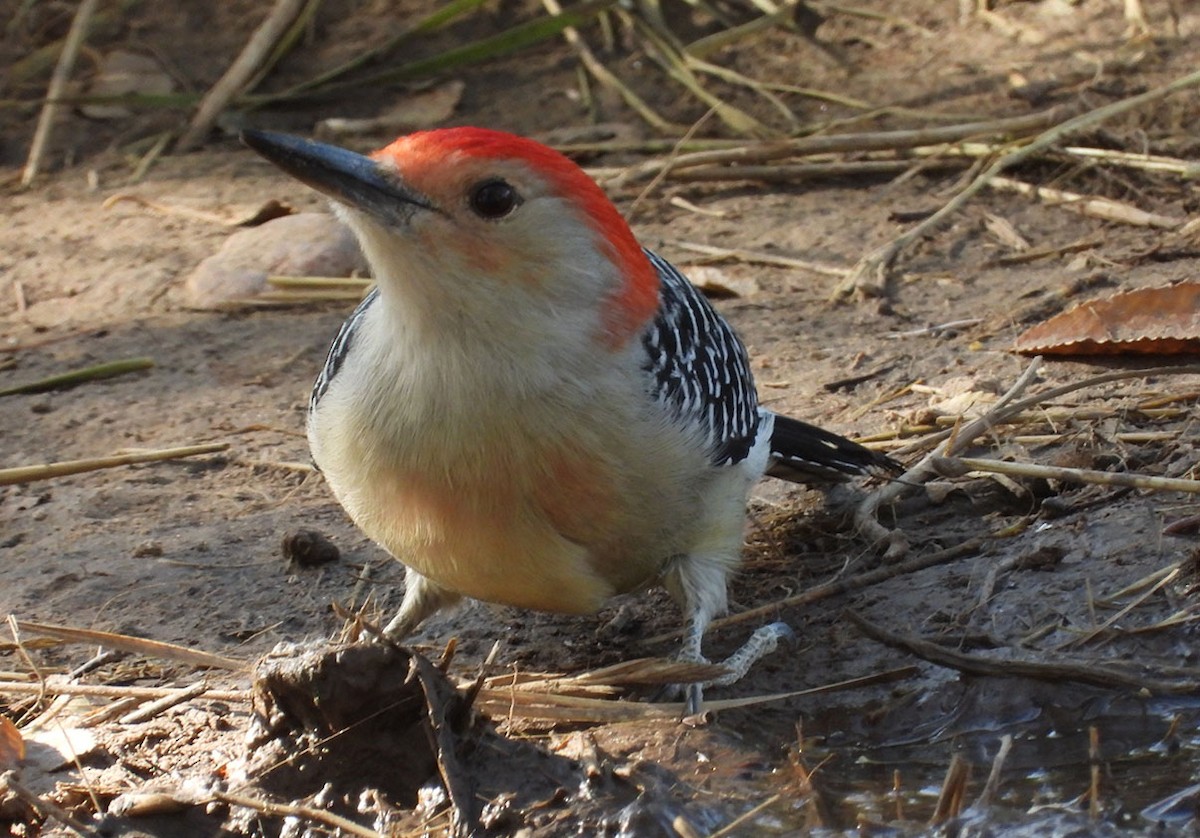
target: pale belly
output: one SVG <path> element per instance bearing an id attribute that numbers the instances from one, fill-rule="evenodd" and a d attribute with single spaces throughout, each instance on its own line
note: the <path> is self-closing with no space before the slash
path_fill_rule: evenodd
<path id="1" fill-rule="evenodd" d="M 409 466 L 368 467 L 358 452 L 328 450 L 319 462 L 336 496 L 359 527 L 398 560 L 445 588 L 477 600 L 539 610 L 572 613 L 593 613 L 611 596 L 648 586 L 657 579 L 668 559 L 684 550 L 689 523 L 699 511 L 690 489 L 686 497 L 678 497 L 678 486 L 694 487 L 697 481 L 677 481 L 669 474 L 633 485 L 622 477 L 621 465 L 606 457 L 559 446 L 503 457 L 504 461 L 485 465 L 477 456 L 456 468 L 448 462 L 440 469 Z"/>

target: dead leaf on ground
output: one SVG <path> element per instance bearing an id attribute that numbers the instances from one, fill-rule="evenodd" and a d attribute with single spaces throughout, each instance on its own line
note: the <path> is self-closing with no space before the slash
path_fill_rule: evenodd
<path id="1" fill-rule="evenodd" d="M 363 119 L 331 118 L 318 122 L 316 128 L 318 135 L 333 136 L 372 133 L 372 132 L 423 129 L 438 125 L 452 116 L 461 100 L 465 87 L 464 81 L 453 80 L 407 96 L 394 106 L 375 117 Z"/>
<path id="2" fill-rule="evenodd" d="M 0 716 L 0 772 L 17 768 L 25 756 L 25 745 L 21 734 L 14 723 L 7 716 Z"/>
<path id="3" fill-rule="evenodd" d="M 32 747 L 28 750 L 26 767 L 32 772 L 51 774 L 74 764 L 91 753 L 98 746 L 95 733 L 82 727 L 58 727 L 33 731 L 25 738 Z"/>
<path id="4" fill-rule="evenodd" d="M 758 284 L 753 278 L 736 276 L 722 268 L 710 265 L 693 265 L 680 268 L 694 285 L 710 297 L 722 298 L 747 297 L 757 294 L 759 290 Z"/>
<path id="5" fill-rule="evenodd" d="M 1175 286 L 1141 289 L 1082 304 L 1029 329 L 1017 338 L 1013 351 L 1026 354 L 1077 355 L 1151 354 L 1180 354 L 1200 351 L 1200 283 L 1182 283 Z"/>

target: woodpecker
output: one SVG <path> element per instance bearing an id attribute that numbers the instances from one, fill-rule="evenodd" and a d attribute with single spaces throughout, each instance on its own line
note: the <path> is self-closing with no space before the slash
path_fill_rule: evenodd
<path id="1" fill-rule="evenodd" d="M 432 614 L 464 597 L 524 608 L 575 614 L 595 613 L 610 597 L 662 583 L 681 606 L 687 622 L 680 658 L 702 662 L 702 639 L 709 622 L 726 608 L 726 579 L 739 562 L 749 488 L 765 474 L 799 482 L 827 482 L 896 469 L 895 462 L 833 433 L 760 407 L 746 350 L 734 331 L 695 287 L 668 262 L 642 246 L 603 190 L 566 156 L 532 140 L 493 130 L 467 127 L 414 132 L 367 156 L 329 145 L 273 132 L 244 130 L 242 142 L 293 177 L 332 198 L 336 212 L 357 236 L 377 284 L 339 331 L 312 391 L 306 429 L 313 457 L 339 501 L 360 529 L 407 567 L 403 603 L 384 633 L 401 640 Z M 751 643 L 729 660 L 729 683 L 787 632 L 778 624 L 761 628 Z M 688 691 L 689 710 L 699 708 L 700 686 Z"/>

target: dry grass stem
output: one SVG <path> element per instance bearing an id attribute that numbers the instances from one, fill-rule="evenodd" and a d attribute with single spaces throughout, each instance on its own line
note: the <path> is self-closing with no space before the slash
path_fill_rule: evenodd
<path id="1" fill-rule="evenodd" d="M 473 707 L 496 720 L 582 724 L 599 724 L 666 719 L 678 720 L 684 714 L 685 706 L 683 702 L 663 702 L 655 703 L 622 701 L 615 698 L 538 691 L 517 685 L 479 688 Z M 910 678 L 917 674 L 916 667 L 907 666 L 896 669 L 802 690 L 719 700 L 704 700 L 704 710 L 713 712 L 757 706 L 761 704 L 858 688 Z M 547 674 L 546 684 L 568 684 L 573 678 Z"/>
<path id="2" fill-rule="evenodd" d="M 1026 264 L 1043 259 L 1052 258 L 1093 249 L 1103 245 L 1105 240 L 1097 238 L 1091 238 L 1060 246 L 1051 246 L 1040 248 L 1033 248 L 1025 252 L 1001 257 L 985 262 L 983 267 L 1000 267 Z"/>
<path id="3" fill-rule="evenodd" d="M 970 471 L 986 472 L 1011 476 L 1048 479 L 1076 483 L 1126 487 L 1156 491 L 1186 492 L 1192 494 L 1200 493 L 1200 481 L 1178 478 L 1169 478 L 1123 472 L 1111 472 L 986 459 L 939 457 L 934 460 L 933 467 L 945 476 L 961 476 Z"/>
<path id="4" fill-rule="evenodd" d="M 796 10 L 799 0 L 785 0 L 772 11 L 744 23 L 725 28 L 687 44 L 684 51 L 688 56 L 699 59 L 721 50 L 726 47 L 760 33 L 781 23 L 788 22 Z"/>
<path id="5" fill-rule="evenodd" d="M 728 248 L 686 241 L 674 241 L 673 246 L 692 252 L 698 253 L 718 259 L 726 259 L 747 263 L 800 269 L 827 276 L 844 276 L 846 269 L 831 265 L 782 256 L 775 254 L 738 248 Z"/>
<path id="6" fill-rule="evenodd" d="M 961 814 L 970 774 L 970 766 L 959 753 L 955 753 L 947 770 L 930 823 L 936 825 L 957 817 Z"/>
<path id="7" fill-rule="evenodd" d="M 913 485 L 923 484 L 938 474 L 937 464 L 944 465 L 948 455 L 965 448 L 980 435 L 1002 425 L 1016 421 L 1028 409 L 1088 387 L 1129 378 L 1200 373 L 1200 366 L 1193 365 L 1117 371 L 1060 386 L 1011 403 L 1011 398 L 1024 390 L 1031 382 L 1041 358 L 1036 358 L 1017 383 L 981 417 L 962 426 L 960 417 L 940 417 L 939 423 L 952 424 L 949 429 L 924 436 L 916 441 L 892 450 L 898 455 L 935 447 L 933 451 L 899 478 L 868 496 L 856 512 L 856 521 L 862 531 L 888 544 L 887 556 L 900 556 L 905 548 L 902 534 L 885 529 L 876 519 L 878 509 L 893 502 Z M 1196 492 L 1200 481 L 1073 469 L 1055 470 L 1047 466 L 1004 463 L 992 469 L 979 469 L 1020 476 L 1031 476 L 1167 491 Z M 1061 420 L 1104 418 L 1122 413 L 1091 408 L 1075 408 L 1062 415 Z M 1033 413 L 1028 421 L 1054 420 L 1045 413 Z M 926 431 L 927 427 L 906 429 L 915 432 Z M 879 441 L 878 434 L 867 441 Z M 999 461 L 978 460 L 982 463 L 994 463 Z M 1141 438 L 1135 435 L 1131 441 Z"/>
<path id="8" fill-rule="evenodd" d="M 815 2 L 807 2 L 806 4 L 823 15 L 839 14 L 873 20 L 904 30 L 925 38 L 938 38 L 938 33 L 931 29 L 906 18 L 887 14 L 874 9 L 846 5 L 820 0 Z"/>
<path id="9" fill-rule="evenodd" d="M 40 170 L 42 160 L 49 142 L 50 133 L 62 107 L 61 98 L 69 80 L 98 4 L 98 0 L 82 0 L 74 16 L 47 90 L 46 100 L 41 110 L 25 165 L 20 178 L 20 187 L 28 188 Z"/>
<path id="10" fill-rule="evenodd" d="M 48 695 L 64 695 L 109 698 L 119 701 L 128 699 L 139 702 L 175 696 L 184 691 L 178 688 L 83 684 L 61 681 L 55 676 L 51 676 L 43 684 L 26 681 L 0 681 L 0 693 L 35 695 L 43 691 Z M 251 691 L 219 690 L 207 690 L 200 698 L 204 701 L 239 703 L 249 703 L 252 699 Z"/>
<path id="11" fill-rule="evenodd" d="M 737 817 L 724 826 L 708 834 L 707 838 L 724 838 L 749 822 L 758 815 L 778 802 L 783 797 L 783 793 L 776 793 Z"/>
<path id="12" fill-rule="evenodd" d="M 633 30 L 637 31 L 653 48 L 647 53 L 663 70 L 668 76 L 687 90 L 698 100 L 714 111 L 719 119 L 735 132 L 742 135 L 757 137 L 770 137 L 776 133 L 749 114 L 712 93 L 701 84 L 694 71 L 697 62 L 688 60 L 680 51 L 670 35 L 656 29 L 646 15 L 629 15 L 618 7 L 614 11 L 625 19 Z"/>
<path id="13" fill-rule="evenodd" d="M 0 486 L 20 484 L 127 465 L 178 459 L 220 452 L 229 449 L 229 443 L 210 443 L 173 448 L 133 452 L 108 456 L 0 469 Z"/>
<path id="14" fill-rule="evenodd" d="M 882 506 L 892 503 L 913 486 L 925 483 L 937 473 L 933 464 L 938 457 L 948 456 L 961 449 L 1002 421 L 1019 412 L 1024 406 L 1014 408 L 1017 399 L 1033 382 L 1041 363 L 1040 356 L 1034 358 L 1023 373 L 1003 396 L 982 416 L 961 427 L 956 427 L 947 432 L 935 450 L 899 477 L 867 496 L 855 511 L 855 522 L 861 532 L 869 539 L 886 544 L 885 559 L 900 558 L 907 550 L 907 540 L 901 531 L 888 529 L 878 522 L 877 513 Z"/>
<path id="15" fill-rule="evenodd" d="M 1022 195 L 1033 197 L 1049 205 L 1062 207 L 1086 216 L 1124 224 L 1170 230 L 1178 229 L 1186 222 L 1186 218 L 1169 216 L 1148 212 L 1128 204 L 1104 197 L 1095 197 L 1031 184 L 1002 177 L 993 177 L 987 184 L 992 188 L 1016 192 Z"/>
<path id="16" fill-rule="evenodd" d="M 339 290 L 328 290 L 263 292 L 252 297 L 244 297 L 227 301 L 218 306 L 222 310 L 259 307 L 265 308 L 341 301 L 354 302 L 359 301 L 367 295 L 363 292 L 354 290 Z"/>
<path id="17" fill-rule="evenodd" d="M 176 136 L 175 131 L 163 131 L 155 140 L 149 149 L 141 156 L 126 182 L 130 185 L 139 183 L 156 161 L 160 159 Z"/>
<path id="18" fill-rule="evenodd" d="M 671 180 L 681 182 L 724 182 L 749 180 L 763 182 L 779 182 L 786 183 L 817 178 L 834 178 L 848 176 L 905 173 L 914 167 L 912 160 L 900 159 L 896 160 L 853 160 L 796 164 L 756 165 L 709 167 L 697 167 L 678 172 L 670 171 L 666 176 Z M 940 168 L 961 168 L 965 165 L 962 161 L 952 158 L 921 163 L 921 171 L 929 171 Z"/>
<path id="19" fill-rule="evenodd" d="M 776 616 L 782 609 L 804 606 L 848 592 L 872 586 L 886 580 L 960 559 L 975 554 L 983 544 L 982 539 L 970 539 L 957 545 L 898 563 L 884 566 L 855 576 L 813 587 L 799 594 L 771 602 L 764 605 L 715 620 L 710 625 L 710 632 L 749 621 L 760 620 Z M 678 637 L 682 632 L 676 631 L 646 638 L 641 642 L 648 645 L 670 641 Z"/>
<path id="20" fill-rule="evenodd" d="M 1001 783 L 1003 768 L 1013 744 L 1013 738 L 1011 734 L 1005 734 L 1001 738 L 997 753 L 993 760 L 989 775 L 981 792 L 973 806 L 978 810 L 985 810 L 993 805 Z"/>
<path id="21" fill-rule="evenodd" d="M 1071 156 L 1100 161 L 1106 164 L 1147 171 L 1163 172 L 1176 174 L 1185 179 L 1192 179 L 1200 175 L 1200 162 L 1162 156 L 1088 147 L 1069 146 L 1061 149 L 1061 152 Z"/>
<path id="22" fill-rule="evenodd" d="M 1157 570 L 1130 584 L 1100 601 L 1101 606 L 1112 606 L 1118 601 L 1126 597 L 1134 595 L 1151 588 L 1156 588 L 1164 577 L 1174 574 L 1183 566 L 1182 562 L 1176 562 Z"/>
<path id="23" fill-rule="evenodd" d="M 598 83 L 618 94 L 623 101 L 649 125 L 661 134 L 683 134 L 686 129 L 670 122 L 659 115 L 643 100 L 610 71 L 595 55 L 574 26 L 563 29 L 563 37 L 574 51 L 585 69 Z M 563 10 L 557 0 L 542 0 L 543 6 L 550 14 L 558 16 L 563 14 Z"/>
<path id="24" fill-rule="evenodd" d="M 1200 365 L 1190 364 L 1188 365 L 1166 366 L 1128 370 L 1119 370 L 1083 379 L 1043 391 L 1016 402 L 1002 411 L 997 411 L 998 403 L 991 408 L 989 419 L 992 425 L 998 425 L 1027 409 L 1037 407 L 1043 403 L 1055 400 L 1080 390 L 1107 383 L 1134 378 L 1144 378 L 1166 375 L 1200 374 Z M 925 449 L 930 445 L 938 443 L 950 437 L 953 432 L 953 428 L 921 439 L 893 453 L 902 454 Z M 964 446 L 960 446 L 955 450 L 961 450 Z"/>
<path id="25" fill-rule="evenodd" d="M 206 682 L 202 681 L 185 688 L 181 689 L 173 694 L 153 701 L 123 716 L 119 720 L 120 724 L 129 725 L 145 722 L 174 707 L 203 695 L 209 688 Z"/>
<path id="26" fill-rule="evenodd" d="M 320 289 L 351 291 L 364 294 L 375 285 L 374 279 L 353 277 L 298 276 L 278 275 L 269 275 L 266 280 L 270 286 L 281 289 L 299 289 L 303 290 Z"/>
<path id="27" fill-rule="evenodd" d="M 704 166 L 721 165 L 741 166 L 766 163 L 788 158 L 824 154 L 905 149 L 949 143 L 980 136 L 1022 136 L 1030 132 L 1041 130 L 1060 121 L 1065 111 L 1059 107 L 1050 110 L 1024 116 L 928 128 L 835 135 L 812 136 L 791 140 L 765 141 L 733 148 L 702 151 L 679 155 L 669 164 L 674 176 L 686 169 Z M 628 168 L 609 185 L 618 186 L 656 176 L 667 164 L 662 160 L 651 160 Z"/>
<path id="28" fill-rule="evenodd" d="M 1101 773 L 1102 769 L 1099 730 L 1095 725 L 1089 725 L 1088 729 L 1089 739 L 1089 772 L 1088 811 L 1090 819 L 1094 821 L 1098 819 L 1101 811 Z"/>
<path id="29" fill-rule="evenodd" d="M 93 644 L 155 658 L 177 661 L 195 666 L 246 672 L 250 667 L 250 662 L 164 642 L 104 631 L 71 627 L 54 624 L 40 623 L 22 619 L 18 625 L 23 632 L 48 636 L 69 642 Z"/>
<path id="30" fill-rule="evenodd" d="M 251 36 L 242 51 L 222 76 L 203 98 L 187 129 L 176 145 L 176 151 L 189 151 L 200 144 L 227 105 L 244 89 L 260 68 L 264 66 L 277 45 L 299 15 L 307 0 L 277 0 L 263 21 Z"/>
<path id="31" fill-rule="evenodd" d="M 840 300 L 855 294 L 873 296 L 883 293 L 889 271 L 897 256 L 911 244 L 939 227 L 996 177 L 1008 169 L 1031 158 L 1076 132 L 1093 127 L 1109 119 L 1160 101 L 1180 91 L 1200 85 L 1200 71 L 1195 71 L 1157 88 L 1092 110 L 1068 119 L 1041 133 L 1031 141 L 998 159 L 934 214 L 860 260 L 846 280 L 835 289 L 831 297 Z"/>
<path id="32" fill-rule="evenodd" d="M 1057 650 L 1085 644 L 1112 628 L 1117 622 L 1134 610 L 1172 581 L 1178 577 L 1182 568 L 1176 565 L 1173 570 L 1166 574 L 1153 586 L 1141 594 L 1107 620 L 1080 636 L 1057 647 Z"/>
<path id="33" fill-rule="evenodd" d="M 109 362 L 51 376 L 35 381 L 0 389 L 0 397 L 18 394 L 36 393 L 74 386 L 84 382 L 107 379 L 154 367 L 154 361 L 149 358 L 133 358 Z"/>
<path id="34" fill-rule="evenodd" d="M 631 204 L 626 215 L 627 220 L 632 220 L 636 215 L 639 208 L 649 196 L 658 186 L 670 171 L 669 166 L 648 182 Z M 712 107 L 690 126 L 687 132 L 680 140 L 678 145 L 673 149 L 668 157 L 668 161 L 679 153 L 679 149 L 691 139 L 715 112 Z"/>

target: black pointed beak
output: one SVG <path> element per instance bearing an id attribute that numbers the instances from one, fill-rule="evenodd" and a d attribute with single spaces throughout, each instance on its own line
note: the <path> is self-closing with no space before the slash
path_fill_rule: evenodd
<path id="1" fill-rule="evenodd" d="M 281 133 L 248 129 L 239 134 L 243 143 L 293 177 L 344 205 L 360 210 L 388 224 L 407 223 L 416 209 L 434 209 L 428 199 L 408 186 L 393 172 L 383 169 L 372 158 L 336 146 Z"/>

